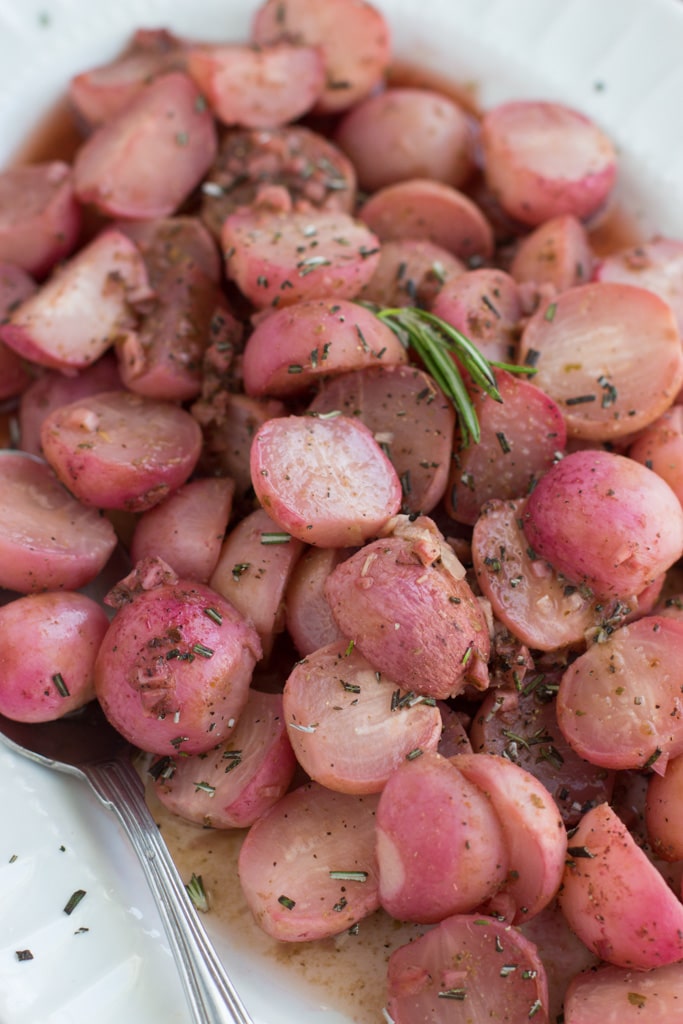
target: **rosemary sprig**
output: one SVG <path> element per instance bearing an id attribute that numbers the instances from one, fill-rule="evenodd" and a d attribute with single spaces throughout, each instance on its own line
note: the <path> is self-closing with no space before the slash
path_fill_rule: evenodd
<path id="1" fill-rule="evenodd" d="M 502 402 L 493 371 L 494 367 L 514 373 L 535 374 L 536 368 L 486 360 L 471 340 L 454 327 L 428 311 L 415 307 L 379 308 L 368 304 L 377 317 L 393 331 L 405 347 L 413 350 L 454 406 L 459 419 L 463 446 L 467 447 L 472 442 L 479 443 L 481 435 L 478 419 L 458 364 L 462 365 L 474 383 L 495 401 Z"/>
<path id="2" fill-rule="evenodd" d="M 193 872 L 189 883 L 186 884 L 185 888 L 192 902 L 198 911 L 205 913 L 209 910 L 209 903 L 208 898 L 201 875 L 197 875 Z"/>

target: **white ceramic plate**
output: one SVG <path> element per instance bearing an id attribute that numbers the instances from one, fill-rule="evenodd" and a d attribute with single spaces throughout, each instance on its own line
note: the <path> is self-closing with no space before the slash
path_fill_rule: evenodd
<path id="1" fill-rule="evenodd" d="M 188 1016 L 158 920 L 133 857 L 115 823 L 83 785 L 19 759 L 0 746 L 0 1024 L 121 1024 L 186 1024 Z M 482 107 L 506 98 L 525 96 L 563 99 L 590 114 L 611 133 L 621 151 L 620 201 L 645 231 L 683 236 L 683 132 L 680 127 L 680 105 L 683 94 L 683 3 L 679 0 L 502 0 L 375 0 L 390 18 L 398 56 L 473 87 Z M 256 0 L 125 0 L 101 4 L 96 0 L 0 0 L 0 163 L 7 161 L 47 114 L 71 74 L 115 55 L 135 26 L 166 26 L 195 37 L 244 38 Z M 347 951 L 330 944 L 327 972 L 304 951 L 278 957 L 248 940 L 248 923 L 237 913 L 231 922 L 209 925 L 256 1024 L 346 1024 L 370 1019 L 368 1007 L 381 1006 L 381 996 L 368 992 Z M 88 893 L 71 916 L 62 911 L 71 894 L 81 888 Z M 226 867 L 222 903 L 230 903 L 231 874 Z M 346 973 L 330 985 L 336 957 Z M 17 960 L 17 950 L 32 950 L 33 960 Z M 327 988 L 315 984 L 315 974 L 328 975 Z"/>

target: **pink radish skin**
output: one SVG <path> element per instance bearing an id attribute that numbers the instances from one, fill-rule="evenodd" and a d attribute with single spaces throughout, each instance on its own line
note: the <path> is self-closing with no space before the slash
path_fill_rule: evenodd
<path id="1" fill-rule="evenodd" d="M 580 112 L 559 103 L 528 100 L 503 103 L 487 111 L 482 120 L 481 135 L 486 181 L 505 211 L 523 223 L 535 226 L 561 214 L 570 214 L 583 221 L 603 207 L 616 179 L 616 155 L 612 142 L 596 125 Z"/>
<path id="2" fill-rule="evenodd" d="M 473 130 L 470 120 L 462 108 L 450 98 L 430 89 L 390 87 L 365 99 L 344 116 L 336 131 L 335 141 L 353 162 L 357 170 L 360 187 L 368 193 L 403 180 L 418 178 L 435 179 L 456 187 L 464 185 L 473 170 L 474 162 Z"/>
<path id="3" fill-rule="evenodd" d="M 231 736 L 247 700 L 254 666 L 262 654 L 259 639 L 252 625 L 216 592 L 198 582 L 178 580 L 149 586 L 143 580 L 138 594 L 120 607 L 102 642 L 95 665 L 95 692 L 109 721 L 133 744 L 154 754 L 203 754 Z"/>
<path id="4" fill-rule="evenodd" d="M 644 1020 L 680 1024 L 683 1020 L 683 964 L 677 963 L 651 969 L 646 972 L 610 965 L 603 965 L 577 975 L 571 980 L 566 992 L 564 1011 L 565 1024 L 641 1024 Z"/>
<path id="5" fill-rule="evenodd" d="M 631 285 L 604 282 L 587 284 L 567 290 L 551 301 L 543 303 L 525 326 L 520 342 L 518 357 L 520 363 L 532 363 L 537 371 L 533 382 L 557 402 L 563 412 L 569 435 L 585 441 L 605 441 L 630 435 L 652 423 L 672 404 L 683 381 L 683 358 L 676 320 L 670 307 L 654 293 Z M 648 352 L 648 372 L 643 374 L 643 354 Z"/>
<path id="6" fill-rule="evenodd" d="M 288 789 L 295 771 L 296 761 L 285 730 L 281 696 L 252 690 L 230 739 L 207 753 L 188 756 L 165 757 L 151 766 L 150 771 L 155 779 L 155 793 L 165 807 L 182 818 L 208 828 L 228 829 L 249 827 L 282 797 Z"/>
<path id="7" fill-rule="evenodd" d="M 566 456 L 543 476 L 528 499 L 522 517 L 525 537 L 536 555 L 546 560 L 571 583 L 587 585 L 597 598 L 618 598 L 640 593 L 678 560 L 683 550 L 683 512 L 679 500 L 666 482 L 646 467 L 626 457 L 605 451 L 580 450 Z"/>
<path id="8" fill-rule="evenodd" d="M 241 848 L 238 863 L 239 877 L 247 903 L 257 922 L 267 934 L 280 941 L 297 942 L 326 938 L 343 932 L 378 908 L 378 871 L 375 850 L 375 816 L 378 799 L 377 795 L 359 796 L 332 792 L 315 783 L 309 783 L 287 794 L 252 826 Z M 350 873 L 351 878 L 335 877 L 339 872 Z"/>
<path id="9" fill-rule="evenodd" d="M 316 0 L 265 0 L 257 10 L 252 23 L 252 39 L 258 45 L 270 44 L 284 38 L 321 48 L 325 62 L 327 83 L 315 106 L 318 113 L 336 113 L 349 107 L 370 93 L 381 81 L 390 61 L 390 30 L 385 18 L 377 8 L 363 0 L 326 0 L 323 5 Z"/>
<path id="10" fill-rule="evenodd" d="M 0 455 L 0 586 L 21 593 L 27 593 L 49 589 L 75 590 L 93 580 L 105 566 L 117 543 L 116 535 L 110 522 L 74 499 L 59 482 L 50 467 L 40 459 L 19 452 L 3 451 Z"/>
<path id="11" fill-rule="evenodd" d="M 379 893 L 382 907 L 397 920 L 434 923 L 454 914 L 471 912 L 495 893 L 505 880 L 509 864 L 506 842 L 497 814 L 487 797 L 448 760 L 435 752 L 426 749 L 421 755 L 398 766 L 385 783 L 377 810 L 377 851 L 379 866 Z"/>
<path id="12" fill-rule="evenodd" d="M 136 523 L 130 546 L 130 556 L 133 564 L 146 557 L 160 557 L 172 567 L 179 577 L 207 583 L 215 569 L 231 512 L 234 489 L 234 482 L 227 477 L 194 478 L 174 492 L 160 504 L 142 514 Z"/>
<path id="13" fill-rule="evenodd" d="M 544 222 L 519 243 L 510 266 L 510 274 L 517 282 L 534 284 L 538 286 L 549 285 L 558 293 L 592 280 L 594 260 L 587 230 L 576 217 L 568 214 Z"/>
<path id="14" fill-rule="evenodd" d="M 492 917 L 477 915 L 453 915 L 419 938 L 398 948 L 390 957 L 388 971 L 388 1012 L 395 1024 L 413 1024 L 417 1021 L 447 1021 L 451 1024 L 487 1024 L 491 1021 L 525 1022 L 533 1018 L 534 1024 L 548 1024 L 548 987 L 546 973 L 537 948 L 516 929 Z M 505 966 L 515 967 L 510 971 L 504 970 Z"/>
<path id="15" fill-rule="evenodd" d="M 509 899 L 512 923 L 518 924 L 532 918 L 551 902 L 560 887 L 565 860 L 567 839 L 566 832 L 556 804 L 545 786 L 526 770 L 506 758 L 492 754 L 457 754 L 449 762 L 489 798 L 499 819 L 509 857 L 509 874 L 501 893 L 503 907 Z"/>
<path id="16" fill-rule="evenodd" d="M 628 450 L 628 457 L 648 467 L 669 484 L 683 506 L 683 406 L 678 404 L 673 406 L 640 433 Z"/>
<path id="17" fill-rule="evenodd" d="M 0 713 L 12 719 L 27 722 L 41 722 L 56 719 L 76 710 L 94 698 L 94 663 L 101 642 L 110 623 L 100 605 L 90 598 L 76 592 L 46 592 L 22 597 L 0 607 Z"/>
<path id="18" fill-rule="evenodd" d="M 580 756 L 598 766 L 617 769 L 640 768 L 650 763 L 657 772 L 664 772 L 668 759 L 683 753 L 683 671 L 680 664 L 680 646 L 683 635 L 683 621 L 663 616 L 647 616 L 622 627 L 602 643 L 593 645 L 566 669 L 561 682 L 557 699 L 558 723 L 567 740 Z"/>
<path id="19" fill-rule="evenodd" d="M 329 419 L 301 416 L 291 416 L 267 421 L 254 437 L 251 453 L 251 473 L 254 490 L 263 507 L 281 528 L 305 543 L 323 547 L 357 546 L 378 533 L 382 527 L 401 507 L 401 486 L 395 471 L 368 429 L 361 423 L 342 415 Z"/>
<path id="20" fill-rule="evenodd" d="M 285 597 L 286 628 L 299 654 L 304 657 L 323 647 L 343 639 L 343 635 L 336 624 L 324 593 L 325 582 L 332 570 L 351 553 L 353 549 L 311 548 L 299 559 L 288 582 Z"/>
<path id="21" fill-rule="evenodd" d="M 426 517 L 420 517 L 412 530 L 372 542 L 337 566 L 326 582 L 325 592 L 338 626 L 376 668 L 407 690 L 441 699 L 459 694 L 468 682 L 483 689 L 488 683 L 486 664 L 490 648 L 488 627 L 481 607 L 464 578 L 464 571 L 436 528 Z"/>
<path id="22" fill-rule="evenodd" d="M 75 197 L 71 168 L 63 161 L 55 160 L 47 163 L 17 166 L 5 169 L 0 174 L 0 261 L 9 262 L 38 278 L 43 278 L 60 261 L 69 256 L 78 242 L 82 219 L 82 211 Z"/>
<path id="23" fill-rule="evenodd" d="M 94 363 L 112 346 L 115 338 L 127 335 L 136 327 L 133 304 L 149 299 L 152 294 L 144 262 L 136 246 L 120 232 L 109 227 L 71 258 L 36 292 L 19 305 L 6 323 L 0 326 L 0 338 L 22 356 L 38 364 L 71 374 Z"/>
<path id="24" fill-rule="evenodd" d="M 46 457 L 64 484 L 84 505 L 141 512 L 153 507 L 188 480 L 198 460 L 201 448 L 201 431 L 195 420 L 183 409 L 171 403 L 157 401 L 124 391 L 113 391 L 91 396 L 55 410 L 44 421 L 41 430 L 41 442 Z"/>
<path id="25" fill-rule="evenodd" d="M 193 81 L 185 73 L 173 71 L 156 78 L 118 113 L 94 132 L 79 149 L 73 167 L 76 195 L 81 203 L 93 206 L 106 216 L 139 220 L 172 215 L 199 183 L 215 158 L 217 143 L 213 119 Z"/>
<path id="26" fill-rule="evenodd" d="M 370 311 L 355 303 L 343 300 L 310 300 L 274 312 L 257 324 L 246 345 L 243 358 L 244 388 L 248 395 L 282 397 L 303 393 L 316 381 L 370 366 L 381 365 L 392 366 L 407 363 L 407 352 L 392 330 L 384 324 Z"/>
<path id="27" fill-rule="evenodd" d="M 683 959 L 683 906 L 631 836 L 623 823 L 607 804 L 602 804 L 585 814 L 571 840 L 559 900 L 570 927 L 589 948 L 604 960 L 619 967 L 646 970 L 667 965 Z"/>
<path id="28" fill-rule="evenodd" d="M 353 299 L 371 277 L 379 258 L 379 242 L 375 235 L 363 224 L 340 212 L 274 210 L 261 206 L 253 209 L 241 209 L 227 217 L 221 230 L 221 243 L 226 263 L 227 277 L 236 283 L 242 293 L 259 309 L 280 305 L 290 305 L 309 299 Z"/>
<path id="29" fill-rule="evenodd" d="M 293 537 L 277 538 L 279 527 L 263 509 L 257 509 L 240 520 L 232 529 L 221 545 L 217 561 L 209 582 L 211 586 L 253 622 L 260 639 L 265 658 L 269 655 L 276 635 L 284 630 L 284 596 L 289 578 L 303 550 L 303 544 Z"/>
<path id="30" fill-rule="evenodd" d="M 479 208 L 463 193 L 443 183 L 424 179 L 411 179 L 380 189 L 367 200 L 360 211 L 360 217 L 382 242 L 408 238 L 417 238 L 427 240 L 442 247 L 461 260 L 486 259 L 493 255 L 493 235 L 491 227 Z"/>
<path id="31" fill-rule="evenodd" d="M 648 838 L 655 854 L 664 860 L 674 862 L 683 859 L 683 824 L 679 813 L 679 809 L 683 800 L 683 755 L 669 759 L 663 774 L 652 773 L 648 781 L 645 816 Z"/>
<path id="32" fill-rule="evenodd" d="M 283 695 L 287 731 L 298 761 L 312 779 L 335 791 L 361 794 L 381 791 L 393 773 L 411 752 L 435 750 L 441 734 L 441 718 L 437 707 L 409 697 L 401 704 L 394 681 L 379 675 L 362 655 L 343 639 L 310 654 L 296 665 L 288 677 Z"/>
<path id="33" fill-rule="evenodd" d="M 325 67 L 321 52 L 316 47 L 296 46 L 283 42 L 259 47 L 236 45 L 206 45 L 191 48 L 187 55 L 187 70 L 207 99 L 216 117 L 222 124 L 254 128 L 272 128 L 298 119 L 312 107 L 321 94 L 325 85 Z"/>

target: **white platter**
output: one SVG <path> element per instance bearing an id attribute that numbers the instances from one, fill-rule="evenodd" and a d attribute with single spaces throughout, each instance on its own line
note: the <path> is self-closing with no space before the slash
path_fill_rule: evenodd
<path id="1" fill-rule="evenodd" d="M 169 1024 L 187 1024 L 188 1016 L 161 929 L 133 857 L 115 823 L 83 785 L 24 761 L 0 747 L 0 1024 Z M 683 236 L 683 131 L 679 122 L 683 89 L 683 3 L 679 0 L 404 0 L 374 0 L 389 16 L 399 57 L 473 87 L 482 107 L 510 97 L 531 96 L 563 99 L 593 116 L 615 138 L 621 153 L 620 201 L 646 232 Z M 6 162 L 47 114 L 71 74 L 115 55 L 135 26 L 167 26 L 194 37 L 244 38 L 256 0 L 124 0 L 102 4 L 94 0 L 0 0 L 0 163 Z M 307 977 L 299 982 L 297 964 L 281 965 L 244 942 L 238 917 L 233 924 L 212 924 L 212 933 L 257 1024 L 346 1024 L 367 1019 L 351 995 L 345 1002 L 332 998 Z M 70 917 L 62 910 L 72 892 L 82 887 L 88 895 Z M 31 949 L 34 960 L 18 961 L 16 950 Z"/>

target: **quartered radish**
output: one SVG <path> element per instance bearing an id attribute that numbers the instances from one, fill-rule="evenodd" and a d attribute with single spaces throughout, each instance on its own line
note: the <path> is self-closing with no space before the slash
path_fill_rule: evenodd
<path id="1" fill-rule="evenodd" d="M 265 0 L 254 14 L 251 37 L 258 46 L 284 39 L 322 48 L 326 70 L 326 85 L 315 107 L 318 112 L 333 113 L 348 108 L 379 85 L 390 61 L 390 29 L 380 10 L 364 0 L 325 0 L 324 5 L 315 0 Z"/>
<path id="2" fill-rule="evenodd" d="M 2 451 L 0 458 L 0 587 L 24 593 L 60 588 L 75 590 L 93 580 L 105 566 L 117 543 L 116 535 L 110 522 L 75 499 L 59 482 L 51 469 L 43 460 L 18 452 Z"/>
<path id="3" fill-rule="evenodd" d="M 525 327 L 520 341 L 519 361 L 536 369 L 535 384 L 554 399 L 562 409 L 569 435 L 587 441 L 604 441 L 628 435 L 652 423 L 672 404 L 683 380 L 683 358 L 676 320 L 670 307 L 651 291 L 626 284 L 596 282 L 569 289 L 540 307 Z M 643 355 L 647 352 L 647 367 L 643 366 Z"/>
<path id="4" fill-rule="evenodd" d="M 359 544 L 378 533 L 382 527 L 401 507 L 401 487 L 396 472 L 367 427 L 350 417 L 341 415 L 329 419 L 315 416 L 292 416 L 269 420 L 259 430 L 254 439 L 251 452 L 251 471 L 253 488 L 263 507 L 282 529 L 306 543 L 324 547 L 341 547 Z"/>
<path id="5" fill-rule="evenodd" d="M 519 327 L 523 312 L 520 292 L 514 279 L 503 271 L 491 268 L 481 268 L 448 279 L 435 298 L 431 308 L 433 313 L 466 335 L 486 358 L 506 362 L 515 362 Z"/>
<path id="6" fill-rule="evenodd" d="M 78 243 L 82 220 L 82 212 L 74 194 L 74 184 L 70 166 L 63 161 L 56 160 L 45 163 L 14 166 L 0 172 L 0 261 L 7 261 L 38 277 L 43 277 L 60 261 L 70 254 Z"/>
<path id="7" fill-rule="evenodd" d="M 298 561 L 290 577 L 285 594 L 285 611 L 287 631 L 300 655 L 304 657 L 328 645 L 344 638 L 336 623 L 324 594 L 324 589 L 327 578 L 336 565 L 351 554 L 354 549 L 332 548 L 309 548 Z"/>
<path id="8" fill-rule="evenodd" d="M 679 755 L 668 760 L 663 774 L 654 773 L 649 777 L 645 810 L 645 820 L 648 838 L 654 852 L 659 857 L 667 861 L 683 860 L 683 824 L 679 813 L 679 809 L 683 800 L 683 757 Z"/>
<path id="9" fill-rule="evenodd" d="M 561 907 L 572 929 L 588 947 L 606 961 L 621 967 L 645 970 L 674 963 L 683 959 L 683 906 L 634 840 L 623 823 L 608 804 L 602 804 L 587 813 L 572 836 L 567 852 L 568 860 L 559 897 Z"/>
<path id="10" fill-rule="evenodd" d="M 378 908 L 378 873 L 375 849 L 375 816 L 378 799 L 376 795 L 359 796 L 333 792 L 315 783 L 309 783 L 288 793 L 252 826 L 241 847 L 238 864 L 239 877 L 247 903 L 256 920 L 266 933 L 282 941 L 296 942 L 324 938 L 341 933 Z"/>
<path id="11" fill-rule="evenodd" d="M 369 366 L 392 366 L 407 362 L 407 352 L 393 331 L 366 308 L 346 300 L 319 299 L 300 302 L 275 311 L 258 323 L 246 342 L 242 367 L 245 391 L 250 395 L 283 397 L 305 392 L 314 382 Z"/>
<path id="12" fill-rule="evenodd" d="M 581 222 L 570 213 L 545 221 L 518 243 L 510 267 L 510 275 L 519 283 L 529 283 L 539 286 L 551 286 L 558 293 L 592 280 L 594 259 L 587 230 Z"/>
<path id="13" fill-rule="evenodd" d="M 660 477 L 667 482 L 683 505 L 683 406 L 676 404 L 666 411 L 656 420 L 642 431 L 638 435 L 627 451 L 629 457 L 653 470 Z"/>
<path id="14" fill-rule="evenodd" d="M 669 758 L 683 753 L 683 672 L 680 661 L 680 647 L 683 636 L 683 623 L 677 619 L 656 615 L 648 616 L 623 626 L 602 642 L 594 644 L 565 670 L 560 686 L 557 701 L 558 723 L 567 740 L 578 753 L 593 764 L 608 768 L 639 768 L 652 766 L 657 772 L 663 772 Z"/>
<path id="15" fill-rule="evenodd" d="M 441 717 L 435 701 L 426 701 L 412 693 L 402 693 L 392 680 L 382 675 L 344 638 L 305 656 L 294 668 L 287 679 L 283 693 L 287 731 L 298 760 L 311 778 L 335 791 L 358 794 L 379 792 L 406 757 L 417 756 L 427 750 L 435 750 L 441 734 Z"/>
<path id="16" fill-rule="evenodd" d="M 564 1017 L 565 1024 L 641 1024 L 645 1021 L 679 1024 L 683 1019 L 683 964 L 675 963 L 643 971 L 611 965 L 604 965 L 578 974 L 569 983 L 565 996 Z"/>
<path id="17" fill-rule="evenodd" d="M 149 770 L 155 781 L 155 793 L 164 806 L 184 819 L 209 828 L 248 828 L 287 792 L 295 771 L 296 761 L 287 737 L 282 710 L 282 697 L 278 694 L 266 694 L 252 689 L 230 738 L 206 753 L 187 756 L 181 753 L 165 756 L 155 761 Z"/>
<path id="18" fill-rule="evenodd" d="M 55 410 L 44 420 L 41 430 L 41 443 L 46 458 L 64 484 L 84 505 L 140 512 L 153 507 L 188 480 L 198 460 L 201 447 L 201 431 L 195 420 L 181 407 L 120 390 L 91 395 Z"/>

